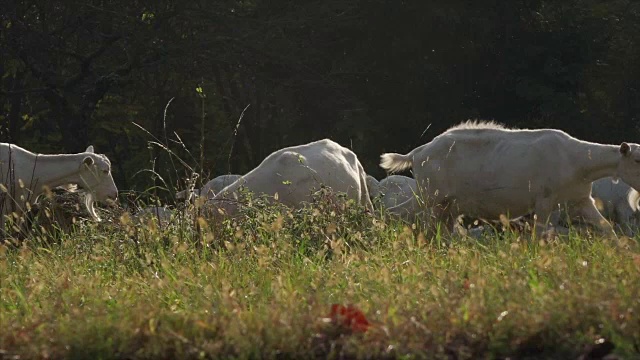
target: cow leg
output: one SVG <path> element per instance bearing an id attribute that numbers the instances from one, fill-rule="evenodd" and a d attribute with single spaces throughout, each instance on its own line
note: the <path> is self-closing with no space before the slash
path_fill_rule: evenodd
<path id="1" fill-rule="evenodd" d="M 633 236 L 638 233 L 638 231 L 640 228 L 640 220 L 637 213 L 635 213 L 630 217 L 628 229 L 629 227 L 629 236 Z"/>
<path id="2" fill-rule="evenodd" d="M 594 226 L 597 230 L 603 234 L 607 235 L 611 235 L 614 237 L 616 237 L 613 227 L 610 222 L 606 220 L 598 210 L 594 202 L 593 198 L 589 197 L 574 203 L 575 213 L 580 216 L 588 223 Z"/>
<path id="3" fill-rule="evenodd" d="M 457 209 L 453 201 L 444 201 L 430 207 L 432 216 L 436 222 L 441 224 L 453 234 L 458 233 L 464 235 L 465 233 L 464 228 L 459 224 L 458 220 L 458 216 Z"/>
<path id="4" fill-rule="evenodd" d="M 559 212 L 557 209 L 557 202 L 549 198 L 540 198 L 536 200 L 535 209 L 535 223 L 534 223 L 536 235 L 543 238 L 553 235 L 550 233 L 558 226 L 559 216 Z"/>
<path id="5" fill-rule="evenodd" d="M 633 222 L 634 212 L 629 206 L 626 201 L 618 202 L 615 207 L 615 214 L 614 218 L 617 222 L 617 227 L 621 232 L 627 236 L 633 236 Z"/>

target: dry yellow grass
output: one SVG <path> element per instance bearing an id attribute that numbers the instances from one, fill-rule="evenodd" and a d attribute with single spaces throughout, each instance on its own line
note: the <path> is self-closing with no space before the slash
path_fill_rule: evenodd
<path id="1" fill-rule="evenodd" d="M 258 205 L 237 222 L 216 226 L 205 223 L 199 236 L 191 222 L 181 218 L 168 225 L 137 225 L 125 216 L 121 224 L 86 225 L 48 245 L 31 239 L 19 247 L 0 246 L 0 358 L 93 358 L 97 359 L 170 358 L 445 358 L 466 359 L 489 358 L 572 358 L 616 346 L 612 352 L 630 358 L 638 356 L 637 342 L 640 337 L 640 249 L 634 238 L 618 242 L 575 236 L 553 243 L 539 243 L 508 233 L 476 240 L 447 239 L 436 232 L 381 220 L 354 206 L 320 203 L 311 208 L 293 212 L 280 208 L 269 208 Z M 327 319 L 333 303 L 355 304 L 374 326 L 364 333 L 353 333 Z"/>

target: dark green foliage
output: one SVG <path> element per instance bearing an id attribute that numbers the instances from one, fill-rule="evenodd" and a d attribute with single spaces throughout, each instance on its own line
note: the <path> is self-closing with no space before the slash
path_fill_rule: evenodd
<path id="1" fill-rule="evenodd" d="M 226 173 L 245 173 L 275 149 L 327 137 L 355 150 L 368 172 L 381 177 L 377 156 L 384 151 L 406 151 L 429 140 L 454 123 L 471 118 L 493 119 L 515 126 L 560 128 L 583 139 L 604 142 L 633 141 L 638 134 L 640 59 L 640 3 L 625 1 L 431 1 L 215 1 L 15 1 L 0 4 L 0 138 L 39 152 L 79 152 L 90 142 L 112 159 L 119 188 L 143 190 L 153 186 L 173 187 L 187 171 L 173 165 L 166 151 L 146 143 L 153 138 L 132 123 L 140 125 L 206 177 Z M 141 172 L 141 168 L 156 170 L 165 182 Z M 200 145 L 203 137 L 204 162 L 200 168 Z M 170 192 L 158 190 L 157 196 L 168 197 Z M 175 142 L 177 133 L 184 145 Z"/>

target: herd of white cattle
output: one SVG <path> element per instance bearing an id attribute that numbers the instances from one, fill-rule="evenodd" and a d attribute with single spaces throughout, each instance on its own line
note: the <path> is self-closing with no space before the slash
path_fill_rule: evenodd
<path id="1" fill-rule="evenodd" d="M 175 198 L 189 201 L 198 196 L 214 217 L 233 217 L 239 212 L 239 192 L 244 190 L 282 203 L 293 208 L 300 208 L 313 199 L 314 193 L 322 187 L 331 189 L 333 194 L 340 194 L 371 211 L 377 206 L 387 214 L 410 221 L 418 217 L 443 222 L 453 228 L 459 215 L 489 220 L 497 220 L 504 216 L 511 218 L 534 214 L 536 232 L 540 234 L 561 228 L 561 215 L 575 216 L 606 235 L 633 235 L 640 218 L 638 207 L 640 195 L 634 188 L 640 188 L 640 145 L 626 142 L 619 145 L 608 145 L 582 141 L 556 129 L 509 129 L 493 122 L 467 121 L 449 129 L 429 142 L 404 155 L 393 153 L 382 154 L 380 166 L 389 173 L 411 169 L 414 177 L 390 175 L 379 182 L 365 172 L 355 153 L 331 140 L 325 139 L 276 151 L 264 159 L 260 165 L 244 175 L 224 175 L 213 179 L 199 189 L 187 189 L 177 193 Z M 83 193 L 88 212 L 96 220 L 100 220 L 94 208 L 94 202 L 117 201 L 118 190 L 111 175 L 111 163 L 105 155 L 94 153 L 92 145 L 84 153 L 48 155 L 36 154 L 12 144 L 0 143 L 0 204 L 1 210 L 0 231 L 4 231 L 5 216 L 22 216 L 37 199 L 49 189 L 73 184 Z M 163 218 L 170 217 L 171 209 L 150 207 L 140 211 L 138 215 L 150 214 Z"/>

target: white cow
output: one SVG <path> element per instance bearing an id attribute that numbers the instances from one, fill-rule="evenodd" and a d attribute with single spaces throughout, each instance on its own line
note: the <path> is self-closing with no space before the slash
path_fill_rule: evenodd
<path id="1" fill-rule="evenodd" d="M 197 197 L 200 196 L 207 196 L 207 198 L 212 198 L 219 192 L 224 188 L 239 179 L 242 175 L 227 174 L 229 175 L 221 175 L 209 181 L 199 189 L 194 189 L 191 195 Z M 186 199 L 187 190 L 184 190 L 176 193 L 176 199 Z"/>
<path id="2" fill-rule="evenodd" d="M 386 210 L 403 203 L 416 196 L 417 188 L 416 181 L 412 178 L 400 175 L 390 175 L 374 185 L 369 185 L 370 194 L 374 205 L 380 205 L 382 209 Z M 402 213 L 395 213 L 392 215 L 398 215 L 405 220 L 409 221 L 413 221 L 420 212 L 419 202 L 415 201 L 410 203 L 404 208 Z M 375 186 L 375 190 L 370 189 Z"/>
<path id="3" fill-rule="evenodd" d="M 12 144 L 0 143 L 0 182 L 1 186 L 0 197 L 0 233 L 4 231 L 4 224 L 5 216 L 14 212 L 21 217 L 28 209 L 27 203 L 34 203 L 39 195 L 43 194 L 47 188 L 52 189 L 59 186 L 67 186 L 71 184 L 75 184 L 84 191 L 85 204 L 89 213 L 95 220 L 101 221 L 94 208 L 94 201 L 103 201 L 109 199 L 117 199 L 118 191 L 111 174 L 111 163 L 105 155 L 94 153 L 93 146 L 89 146 L 85 152 L 76 154 L 37 154 Z"/>
<path id="4" fill-rule="evenodd" d="M 417 185 L 415 179 L 406 176 L 398 175 L 390 175 L 379 182 L 379 191 L 381 194 L 381 202 L 385 208 L 390 208 L 405 202 L 414 197 L 417 192 Z"/>
<path id="5" fill-rule="evenodd" d="M 598 211 L 591 196 L 591 182 L 607 176 L 621 179 L 636 188 L 640 186 L 640 146 L 636 144 L 606 145 L 578 140 L 559 130 L 549 129 L 530 130 L 524 129 L 507 129 L 493 122 L 474 122 L 468 121 L 452 128 L 405 155 L 390 153 L 381 155 L 381 167 L 392 172 L 412 168 L 420 190 L 438 218 L 451 221 L 460 213 L 486 219 L 498 219 L 501 214 L 517 217 L 533 211 L 537 216 L 537 233 L 548 229 L 549 217 L 559 203 L 568 203 L 572 211 L 603 232 L 614 234 L 612 226 Z M 408 205 L 408 201 L 389 210 L 397 211 Z"/>
<path id="6" fill-rule="evenodd" d="M 366 175 L 366 178 L 367 188 L 369 192 L 370 197 L 372 200 L 379 196 L 379 184 L 378 180 L 374 177 L 370 175 Z"/>
<path id="7" fill-rule="evenodd" d="M 306 202 L 312 201 L 312 194 L 323 186 L 330 187 L 334 193 L 345 193 L 348 199 L 352 199 L 369 210 L 373 209 L 367 187 L 366 174 L 356 155 L 350 150 L 328 139 L 324 139 L 303 145 L 289 147 L 276 151 L 265 158 L 260 165 L 220 192 L 207 205 L 217 214 L 216 207 L 229 215 L 236 215 L 238 206 L 237 198 L 239 189 L 243 188 L 257 195 L 266 195 L 272 199 L 276 198 L 279 202 L 294 208 L 299 208 Z"/>
<path id="8" fill-rule="evenodd" d="M 596 204 L 604 217 L 616 223 L 621 231 L 628 235 L 632 235 L 633 231 L 638 227 L 639 217 L 638 209 L 640 200 L 640 193 L 621 180 L 616 182 L 610 177 L 606 177 L 593 182 L 592 187 L 592 197 L 596 200 Z"/>

